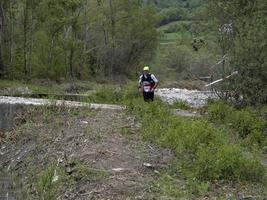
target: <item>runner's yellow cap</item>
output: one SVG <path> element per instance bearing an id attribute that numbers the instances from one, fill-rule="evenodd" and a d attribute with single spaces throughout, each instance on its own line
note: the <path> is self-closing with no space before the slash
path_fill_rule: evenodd
<path id="1" fill-rule="evenodd" d="M 150 70 L 149 66 L 146 66 L 142 69 L 145 71 L 150 71 Z"/>

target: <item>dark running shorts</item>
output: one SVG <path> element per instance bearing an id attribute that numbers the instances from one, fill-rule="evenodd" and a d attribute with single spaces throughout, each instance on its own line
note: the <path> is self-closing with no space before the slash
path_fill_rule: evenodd
<path id="1" fill-rule="evenodd" d="M 147 102 L 154 101 L 154 92 L 143 92 L 144 100 L 145 101 Z"/>

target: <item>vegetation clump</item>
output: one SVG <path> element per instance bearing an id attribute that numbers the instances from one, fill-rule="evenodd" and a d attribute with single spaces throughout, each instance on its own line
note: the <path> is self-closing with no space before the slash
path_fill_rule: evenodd
<path id="1" fill-rule="evenodd" d="M 148 104 L 144 104 L 137 100 L 136 100 L 128 106 L 131 111 L 139 116 L 140 120 L 145 122 L 149 121 L 149 123 L 144 123 L 142 129 L 142 134 L 145 139 L 155 142 L 165 147 L 170 148 L 176 152 L 177 156 L 183 160 L 184 164 L 184 173 L 192 178 L 196 178 L 203 181 L 226 180 L 236 182 L 242 181 L 255 182 L 259 182 L 264 181 L 266 171 L 260 160 L 259 156 L 248 148 L 243 148 L 245 147 L 239 144 L 242 139 L 233 141 L 233 136 L 227 133 L 227 131 L 218 129 L 208 120 L 202 119 L 188 119 L 176 116 L 173 115 L 166 105 L 162 103 Z M 244 131 L 248 131 L 247 126 L 251 125 L 253 129 L 259 127 L 253 123 L 249 124 L 245 123 L 240 123 L 239 126 L 241 126 L 240 133 L 243 137 Z M 243 121 L 232 117 L 232 122 L 236 121 L 239 122 Z M 212 111 L 209 114 L 214 115 Z M 234 111 L 238 113 L 243 111 Z M 226 115 L 222 113 L 221 116 Z"/>

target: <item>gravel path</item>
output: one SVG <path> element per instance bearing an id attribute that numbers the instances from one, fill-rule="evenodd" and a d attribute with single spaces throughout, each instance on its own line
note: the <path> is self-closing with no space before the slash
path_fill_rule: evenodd
<path id="1" fill-rule="evenodd" d="M 189 90 L 185 89 L 171 88 L 161 88 L 163 89 L 159 89 L 156 91 L 156 95 L 160 96 L 162 99 L 164 101 L 171 104 L 177 101 L 185 102 L 186 103 L 193 107 L 197 108 L 205 106 L 208 100 L 209 99 L 213 99 L 217 97 L 210 91 Z"/>

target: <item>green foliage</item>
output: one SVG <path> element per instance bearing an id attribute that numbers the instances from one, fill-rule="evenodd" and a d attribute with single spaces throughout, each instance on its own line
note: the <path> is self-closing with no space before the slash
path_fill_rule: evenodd
<path id="1" fill-rule="evenodd" d="M 55 175 L 60 175 L 55 173 L 57 170 L 57 173 L 60 173 L 61 170 L 58 167 L 54 166 L 49 166 L 48 168 L 41 172 L 37 179 L 37 185 L 36 190 L 37 188 L 37 194 L 40 200 L 41 199 L 55 199 L 57 194 L 58 194 L 60 188 L 60 184 L 58 179 L 57 181 L 55 178 Z"/>
<path id="2" fill-rule="evenodd" d="M 159 174 L 156 180 L 152 183 L 147 192 L 150 195 L 146 198 L 149 199 L 172 199 L 170 200 L 178 199 L 182 199 L 185 195 L 192 196 L 192 194 L 186 194 L 185 191 L 184 185 L 174 179 L 168 174 L 164 172 Z M 151 196 L 153 197 L 155 198 L 151 198 Z"/>
<path id="3" fill-rule="evenodd" d="M 102 76 L 111 78 L 120 75 L 129 75 L 136 71 L 135 66 L 141 63 L 150 60 L 154 52 L 153 50 L 157 44 L 158 34 L 155 27 L 159 19 L 154 9 L 149 6 L 141 6 L 135 1 L 122 0 L 106 1 L 97 2 L 97 1 L 74 0 L 62 1 L 47 0 L 37 1 L 19 1 L 9 0 L 4 2 L 4 16 L 5 20 L 4 36 L 5 42 L 1 50 L 3 49 L 4 58 L 3 62 L 6 67 L 6 76 L 13 78 L 25 78 L 28 80 L 32 78 L 50 78 L 58 80 L 62 78 L 70 78 L 87 79 L 93 76 Z"/>
<path id="4" fill-rule="evenodd" d="M 201 180 L 221 180 L 219 179 L 234 181 L 246 181 L 257 182 L 261 181 L 265 173 L 265 168 L 261 165 L 260 161 L 255 159 L 251 159 L 242 153 L 242 148 L 235 146 L 230 146 L 224 145 L 222 146 L 212 146 L 208 148 L 206 147 L 201 148 L 197 153 L 197 158 L 195 166 L 195 172 L 197 177 Z"/>
<path id="5" fill-rule="evenodd" d="M 213 103 L 211 104 L 208 109 L 209 119 L 212 121 L 216 121 L 223 122 L 228 118 L 226 117 L 230 116 L 234 109 L 233 108 L 233 107 L 227 104 L 222 101 L 217 101 L 219 102 Z"/>
<path id="6" fill-rule="evenodd" d="M 229 180 L 234 182 L 241 181 L 257 182 L 263 180 L 265 174 L 265 170 L 261 163 L 257 159 L 253 158 L 248 154 L 244 153 L 244 149 L 237 145 L 230 144 L 231 136 L 214 128 L 212 124 L 204 120 L 191 120 L 175 116 L 171 114 L 167 106 L 162 103 L 157 103 L 145 104 L 137 100 L 135 100 L 128 105 L 129 110 L 139 116 L 140 120 L 144 122 L 142 129 L 142 136 L 147 139 L 174 150 L 179 157 L 184 162 L 183 167 L 184 174 L 193 179 L 196 178 L 202 181 L 225 180 Z M 222 114 L 219 118 L 225 118 Z"/>
<path id="7" fill-rule="evenodd" d="M 180 22 L 182 23 L 173 23 L 172 25 L 172 23 L 167 27 L 168 28 L 164 30 L 164 33 L 175 33 L 180 32 L 189 31 L 190 27 L 190 24 L 185 22 Z"/>
<path id="8" fill-rule="evenodd" d="M 174 21 L 178 21 L 183 19 L 184 17 L 185 19 L 185 10 L 179 7 L 175 8 L 176 7 L 171 7 L 169 8 L 164 9 L 160 12 L 160 16 L 161 20 L 159 25 L 161 26 L 169 23 Z"/>
<path id="9" fill-rule="evenodd" d="M 121 103 L 119 104 L 124 104 L 129 101 L 129 100 L 138 98 L 140 95 L 139 91 L 138 91 L 137 87 L 113 87 L 106 86 L 99 88 L 97 91 L 88 97 L 87 101 L 95 103 L 105 103 L 116 104 Z"/>
<path id="10" fill-rule="evenodd" d="M 209 68 L 207 63 L 212 63 L 213 57 L 212 59 L 212 54 L 211 54 L 203 49 L 204 50 L 200 49 L 203 48 L 196 43 L 190 44 L 190 42 L 182 41 L 188 43 L 186 44 L 182 44 L 176 47 L 166 50 L 166 54 L 162 60 L 164 66 L 168 68 L 173 70 L 176 74 L 176 80 L 194 79 L 199 76 L 206 76 L 209 72 Z M 200 51 L 195 51 L 194 48 L 197 48 L 202 50 Z"/>
<path id="11" fill-rule="evenodd" d="M 175 109 L 179 109 L 188 110 L 191 108 L 190 105 L 189 105 L 185 102 L 179 101 L 175 101 L 170 107 Z"/>
<path id="12" fill-rule="evenodd" d="M 92 181 L 97 181 L 105 179 L 107 176 L 107 172 L 103 171 L 97 170 L 92 169 L 85 165 L 81 163 L 76 163 L 74 170 L 73 178 L 77 181 L 78 180 L 89 181 L 94 182 Z"/>
<path id="13" fill-rule="evenodd" d="M 266 77 L 267 71 L 266 63 L 267 43 L 265 39 L 266 37 L 266 27 L 267 17 L 263 10 L 266 10 L 267 6 L 266 2 L 261 0 L 249 1 L 243 2 L 236 0 L 232 1 L 216 0 L 209 0 L 207 12 L 214 23 L 216 29 L 221 28 L 227 24 L 231 24 L 231 31 L 226 32 L 223 28 L 218 35 L 218 42 L 221 47 L 222 54 L 228 54 L 229 58 L 229 64 L 225 68 L 224 74 L 237 70 L 239 71 L 239 75 L 234 78 L 229 82 L 227 82 L 218 88 L 218 90 L 222 91 L 223 96 L 229 100 L 233 101 L 237 104 L 246 105 L 250 105 L 265 104 L 267 101 Z"/>
<path id="14" fill-rule="evenodd" d="M 166 65 L 167 67 L 175 69 L 176 72 L 180 73 L 184 71 L 189 69 L 190 67 L 191 56 L 190 55 L 191 53 L 189 48 L 185 46 L 180 46 L 175 49 L 170 49 L 168 52 L 166 59 Z"/>
<path id="15" fill-rule="evenodd" d="M 248 146 L 255 144 L 262 148 L 266 145 L 267 137 L 267 119 L 264 113 L 266 108 L 258 108 L 255 112 L 255 110 L 249 108 L 240 110 L 235 109 L 233 106 L 227 104 L 222 101 L 214 103 L 210 105 L 208 109 L 209 115 L 209 119 L 214 122 L 218 123 L 223 124 L 236 132 L 240 137 L 244 139 L 245 144 L 249 144 Z"/>

